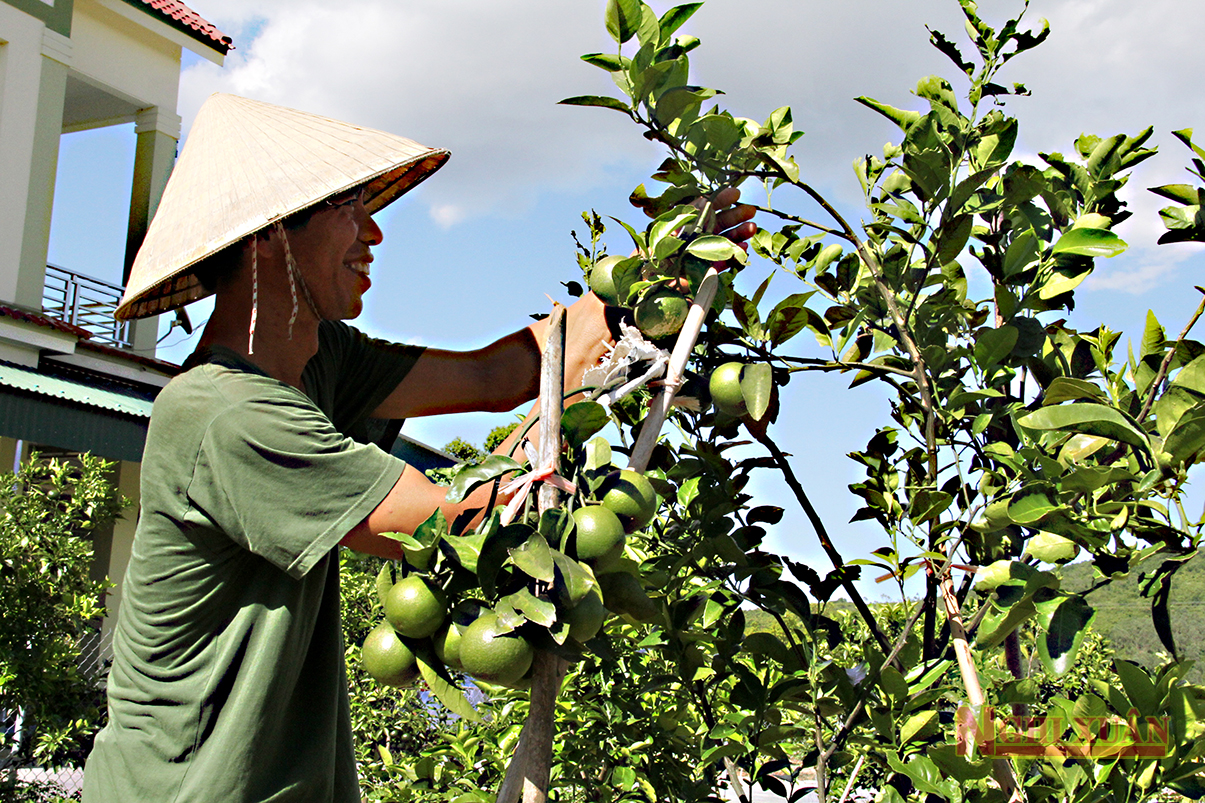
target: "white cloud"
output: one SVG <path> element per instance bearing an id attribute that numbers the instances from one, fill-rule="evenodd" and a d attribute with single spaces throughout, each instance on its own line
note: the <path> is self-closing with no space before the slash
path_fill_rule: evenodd
<path id="1" fill-rule="evenodd" d="M 653 150 L 618 113 L 556 105 L 569 95 L 615 91 L 604 73 L 578 60 L 578 55 L 604 47 L 600 10 L 589 3 L 565 3 L 558 0 L 516 0 L 503 4 L 450 0 L 438 4 L 365 0 L 340 2 L 260 2 L 255 20 L 235 5 L 218 1 L 207 11 L 217 24 L 253 30 L 253 38 L 241 41 L 223 69 L 200 63 L 185 71 L 180 109 L 187 127 L 203 99 L 215 90 L 231 92 L 409 136 L 421 142 L 450 148 L 454 156 L 437 181 L 424 186 L 423 196 L 434 209 L 459 208 L 459 219 L 482 213 L 521 214 L 540 192 L 586 187 L 605 180 L 609 164 L 654 159 Z M 436 216 L 446 224 L 451 218 L 444 212 Z"/>
<path id="2" fill-rule="evenodd" d="M 430 217 L 442 228 L 447 229 L 465 219 L 466 215 L 466 211 L 461 207 L 451 204 L 442 204 L 440 205 L 433 205 L 430 209 Z"/>
<path id="3" fill-rule="evenodd" d="M 602 26 L 603 1 L 515 0 L 497 4 L 476 0 L 257 0 L 199 0 L 200 12 L 234 35 L 236 47 L 223 70 L 202 62 L 185 71 L 180 109 L 187 126 L 204 97 L 214 90 L 230 91 L 398 133 L 453 150 L 453 158 L 437 180 L 424 185 L 420 196 L 440 226 L 455 226 L 482 214 L 522 217 L 543 194 L 597 187 L 656 163 L 658 153 L 621 114 L 555 105 L 568 95 L 617 92 L 604 73 L 577 60 L 580 53 L 614 49 Z M 693 56 L 694 81 L 726 90 L 719 100 L 737 114 L 762 119 L 777 106 L 792 105 L 797 127 L 807 132 L 796 148 L 808 180 L 843 204 L 861 204 L 849 162 L 899 136 L 893 126 L 852 99 L 865 94 L 899 106 L 923 107 L 909 92 L 917 79 L 933 72 L 951 76 L 957 69 L 927 42 L 926 24 L 945 32 L 968 53 L 960 10 L 953 0 L 802 2 L 798 0 L 710 0 L 684 28 L 705 43 Z M 1180 180 L 1186 152 L 1167 132 L 1205 120 L 1205 94 L 1199 93 L 1193 60 L 1205 32 L 1205 7 L 1190 0 L 1034 0 L 1026 20 L 1031 28 L 1048 16 L 1054 30 L 1048 43 L 1008 64 L 1001 79 L 1024 81 L 1035 95 L 1009 100 L 1008 111 L 1022 119 L 1020 150 L 1069 152 L 1078 133 L 1135 132 L 1152 123 L 1165 154 L 1141 168 L 1126 190 L 1138 215 L 1123 234 L 1138 245 L 1158 237 L 1157 201 L 1143 187 Z M 996 26 L 1021 7 L 1012 0 L 982 0 L 980 12 Z M 659 0 L 653 7 L 662 12 L 672 4 Z"/>
<path id="4" fill-rule="evenodd" d="M 1116 266 L 1105 260 L 1098 261 L 1096 270 L 1083 287 L 1090 292 L 1105 291 L 1118 291 L 1133 295 L 1142 295 L 1178 277 L 1180 264 L 1189 254 L 1183 252 L 1168 254 L 1167 250 L 1144 249 L 1141 253 L 1132 255 L 1126 263 L 1119 262 Z"/>

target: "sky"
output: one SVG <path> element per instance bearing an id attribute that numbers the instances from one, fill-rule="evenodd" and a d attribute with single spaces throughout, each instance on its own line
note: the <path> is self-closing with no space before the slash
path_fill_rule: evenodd
<path id="1" fill-rule="evenodd" d="M 556 301 L 570 301 L 561 283 L 579 278 L 570 231 L 581 233 L 584 209 L 639 222 L 626 197 L 664 157 L 629 121 L 613 111 L 556 105 L 569 95 L 617 93 L 606 74 L 578 59 L 584 53 L 615 50 L 602 24 L 604 0 L 441 0 L 189 0 L 194 9 L 234 38 L 235 48 L 221 67 L 186 54 L 179 103 L 185 134 L 202 101 L 214 91 L 231 92 L 407 136 L 453 152 L 446 168 L 377 217 L 386 236 L 373 265 L 373 282 L 359 326 L 375 336 L 448 348 L 475 348 L 524 325 Z M 1102 261 L 1080 291 L 1072 324 L 1087 330 L 1101 322 L 1138 337 L 1148 308 L 1177 333 L 1200 300 L 1202 256 L 1197 246 L 1158 246 L 1160 200 L 1143 188 L 1186 180 L 1187 151 L 1169 132 L 1205 123 L 1205 95 L 1200 89 L 1205 6 L 1193 0 L 1034 0 L 1025 18 L 1030 29 L 1050 20 L 1049 42 L 1009 63 L 1000 78 L 1027 84 L 1033 96 L 1009 100 L 1007 111 L 1021 119 L 1018 155 L 1037 164 L 1039 152 L 1070 152 L 1079 133 L 1134 134 L 1151 125 L 1161 154 L 1136 170 L 1124 195 L 1135 215 L 1117 229 L 1131 247 L 1124 256 Z M 929 45 L 926 23 L 968 48 L 956 0 L 709 0 L 681 30 L 703 40 L 692 57 L 692 82 L 722 89 L 721 106 L 760 121 L 778 106 L 791 105 L 797 129 L 807 132 L 794 151 L 806 179 L 858 219 L 860 193 L 849 164 L 898 136 L 893 126 L 852 99 L 864 94 L 900 107 L 926 108 L 910 91 L 928 74 L 955 75 L 954 65 Z M 879 545 L 872 528 L 845 524 L 857 506 L 845 487 L 861 477 L 847 456 L 888 420 L 886 402 L 874 388 L 847 389 L 844 379 L 807 374 L 784 390 L 783 416 L 774 430 L 847 559 Z M 119 281 L 133 152 L 132 125 L 63 137 L 50 261 L 111 281 Z M 475 415 L 409 421 L 406 433 L 437 446 L 457 436 L 479 443 L 490 428 L 512 417 Z M 825 568 L 823 556 L 803 516 L 792 512 L 770 534 L 768 546 Z M 191 349 L 191 341 L 163 325 L 160 357 L 179 362 Z M 979 12 L 997 26 L 1022 7 L 1013 0 L 983 0 Z M 795 508 L 785 486 L 765 477 L 752 490 L 769 503 Z M 627 252 L 631 243 L 613 226 L 606 236 L 611 252 Z M 771 267 L 754 263 L 741 280 L 756 285 Z M 790 345 L 796 354 L 822 356 L 802 335 Z M 204 323 L 209 307 L 201 302 L 188 308 L 194 325 Z M 757 186 L 748 185 L 746 198 L 765 201 Z M 672 4 L 652 2 L 659 14 Z"/>

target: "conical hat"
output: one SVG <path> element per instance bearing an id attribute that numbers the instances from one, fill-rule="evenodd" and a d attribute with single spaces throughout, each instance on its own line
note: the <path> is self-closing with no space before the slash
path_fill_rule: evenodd
<path id="1" fill-rule="evenodd" d="M 447 150 L 430 148 L 399 136 L 228 94 L 213 94 L 200 109 L 131 270 L 128 285 L 114 316 L 122 320 L 160 314 L 208 295 L 192 270 L 200 261 L 274 222 L 329 197 L 364 184 L 366 205 L 370 213 L 378 211 L 441 167 L 450 155 Z"/>

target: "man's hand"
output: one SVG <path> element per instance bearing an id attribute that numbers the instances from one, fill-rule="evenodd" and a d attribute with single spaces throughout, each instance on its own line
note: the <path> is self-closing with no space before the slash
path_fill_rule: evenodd
<path id="1" fill-rule="evenodd" d="M 748 246 L 747 241 L 757 232 L 757 225 L 752 222 L 756 209 L 753 205 L 739 204 L 740 188 L 730 187 L 719 191 L 712 200 L 710 213 L 703 220 L 701 228 L 705 233 L 718 234 L 725 237 L 746 251 Z M 702 211 L 707 205 L 706 199 L 699 198 L 694 201 L 694 206 Z M 716 264 L 717 269 L 723 270 L 722 264 Z"/>

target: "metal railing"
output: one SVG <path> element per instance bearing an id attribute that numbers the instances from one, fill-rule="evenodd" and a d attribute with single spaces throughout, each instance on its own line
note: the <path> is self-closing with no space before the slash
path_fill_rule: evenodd
<path id="1" fill-rule="evenodd" d="M 95 340 L 120 348 L 131 348 L 129 321 L 117 321 L 112 315 L 124 293 L 124 288 L 84 275 L 48 263 L 43 294 L 43 311 L 50 316 L 85 329 L 92 334 Z"/>

